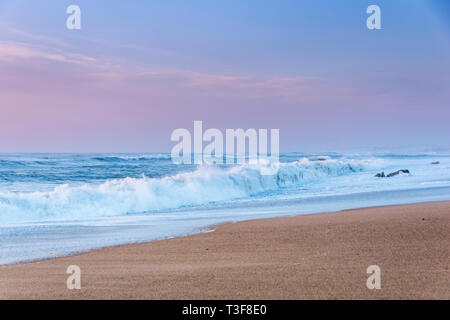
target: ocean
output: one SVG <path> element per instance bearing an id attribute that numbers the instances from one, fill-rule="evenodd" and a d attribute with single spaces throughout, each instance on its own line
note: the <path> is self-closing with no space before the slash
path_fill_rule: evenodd
<path id="1" fill-rule="evenodd" d="M 450 200 L 450 154 L 433 152 L 417 154 L 369 153 L 353 154 L 329 153 L 308 154 L 304 153 L 288 153 L 280 155 L 280 168 L 276 175 L 262 175 L 258 165 L 174 165 L 168 153 L 113 154 L 0 154 L 0 264 L 9 264 L 72 254 L 109 246 L 141 242 L 210 231 L 209 226 L 221 223 L 252 219 L 322 212 L 373 206 L 444 200 Z M 393 177 L 378 178 L 374 175 L 384 170 L 385 174 L 407 168 L 411 174 L 400 174 Z"/>

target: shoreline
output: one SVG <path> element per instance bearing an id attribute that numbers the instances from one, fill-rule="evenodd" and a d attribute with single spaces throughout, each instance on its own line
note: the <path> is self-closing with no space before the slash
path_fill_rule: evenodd
<path id="1" fill-rule="evenodd" d="M 360 210 L 374 208 L 378 208 L 398 206 L 429 203 L 450 202 L 450 199 L 444 198 L 446 199 L 430 200 L 422 200 L 415 202 L 409 202 L 389 204 L 379 204 L 357 207 L 323 211 L 302 213 L 288 213 L 280 215 L 260 217 L 245 218 L 241 220 L 231 220 L 214 223 L 195 228 L 194 230 L 174 235 L 163 236 L 159 238 L 140 240 L 109 245 L 100 246 L 88 249 L 83 249 L 51 256 L 36 258 L 31 258 L 12 262 L 0 263 L 0 267 L 21 264 L 23 264 L 60 258 L 73 256 L 81 254 L 109 248 L 125 246 L 166 240 L 177 238 L 181 238 L 204 233 L 213 232 L 217 227 L 225 224 L 249 221 L 255 221 L 267 219 L 273 219 L 285 217 L 303 216 L 330 213 L 336 213 L 345 211 Z"/>
<path id="2" fill-rule="evenodd" d="M 378 299 L 382 298 L 405 299 L 450 299 L 449 249 L 450 245 L 450 201 L 442 201 L 352 209 L 326 213 L 305 214 L 225 223 L 211 226 L 208 231 L 180 237 L 102 248 L 67 256 L 0 266 L 0 299 L 242 299 L 314 299 L 318 298 L 335 299 Z M 66 268 L 70 265 L 79 265 L 82 273 L 82 290 L 68 290 L 66 286 Z M 365 268 L 378 263 L 382 272 L 382 290 L 368 290 L 365 285 L 368 275 Z M 368 252 L 381 261 L 368 264 L 371 256 Z M 399 255 L 392 255 L 392 250 L 400 248 Z M 415 270 L 419 275 L 410 274 L 404 279 L 405 275 Z M 386 268 L 398 276 L 386 274 Z M 364 260 L 366 265 L 355 269 Z M 343 279 L 339 286 L 334 279 Z M 388 278 L 388 288 L 383 285 Z M 414 291 L 414 283 L 419 284 Z"/>

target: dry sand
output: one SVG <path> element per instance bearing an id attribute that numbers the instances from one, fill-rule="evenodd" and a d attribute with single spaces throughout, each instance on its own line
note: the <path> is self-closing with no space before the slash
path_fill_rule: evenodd
<path id="1" fill-rule="evenodd" d="M 0 267 L 0 298 L 5 299 L 236 299 L 386 299 L 450 299 L 449 251 L 450 247 L 450 202 L 429 203 L 350 210 L 341 212 L 249 221 L 220 225 L 215 232 L 165 240 L 103 249 L 72 256 L 29 263 Z M 77 265 L 81 267 L 82 290 L 67 290 L 66 285 L 66 270 L 69 265 Z M 381 290 L 369 290 L 366 286 L 367 275 L 366 270 L 369 265 L 378 265 L 381 269 Z"/>

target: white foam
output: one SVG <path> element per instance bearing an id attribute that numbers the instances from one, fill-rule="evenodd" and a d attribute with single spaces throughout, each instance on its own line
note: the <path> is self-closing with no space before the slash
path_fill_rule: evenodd
<path id="1" fill-rule="evenodd" d="M 270 176 L 262 175 L 260 165 L 241 165 L 226 169 L 208 166 L 203 166 L 192 172 L 182 173 L 173 176 L 160 178 L 149 178 L 144 176 L 140 178 L 113 179 L 101 184 L 91 184 L 75 185 L 63 184 L 48 192 L 0 192 L 0 222 L 36 221 L 56 219 L 72 219 L 105 216 L 113 216 L 172 209 L 188 206 L 201 206 L 213 202 L 217 202 L 248 198 L 262 193 L 291 187 L 332 176 L 340 176 L 363 170 L 371 165 L 371 161 L 339 160 L 309 161 L 307 158 L 288 163 L 281 163 L 277 174 Z"/>

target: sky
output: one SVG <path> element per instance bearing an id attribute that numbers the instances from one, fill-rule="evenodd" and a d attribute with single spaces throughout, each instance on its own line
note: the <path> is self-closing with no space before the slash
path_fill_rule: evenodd
<path id="1" fill-rule="evenodd" d="M 450 2 L 445 0 L 398 0 L 394 1 L 274 0 L 192 0 L 112 1 L 65 0 L 43 1 L 0 0 L 0 152 L 169 152 L 174 145 L 170 140 L 171 132 L 179 127 L 193 130 L 193 120 L 202 120 L 204 128 L 280 129 L 280 151 L 338 151 L 362 148 L 450 148 Z M 366 27 L 367 7 L 374 4 L 381 8 L 381 30 L 370 30 Z M 66 8 L 73 3 L 81 8 L 81 30 L 68 30 Z"/>

